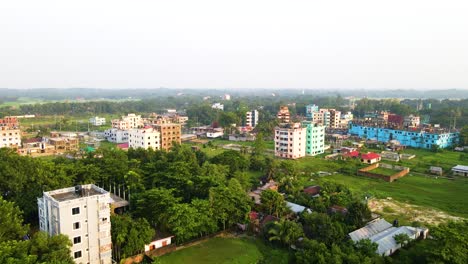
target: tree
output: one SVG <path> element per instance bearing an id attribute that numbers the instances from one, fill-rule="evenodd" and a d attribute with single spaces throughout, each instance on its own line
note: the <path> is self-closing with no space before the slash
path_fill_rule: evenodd
<path id="1" fill-rule="evenodd" d="M 174 197 L 172 190 L 161 188 L 154 188 L 141 193 L 137 194 L 133 196 L 132 200 L 135 204 L 134 213 L 135 216 L 144 218 L 155 227 L 158 227 L 164 229 L 168 219 L 170 215 L 169 210 L 171 208 L 176 204 L 182 199 Z"/>
<path id="2" fill-rule="evenodd" d="M 276 191 L 272 190 L 265 190 L 260 193 L 261 206 L 266 213 L 278 217 L 288 210 L 286 206 L 286 202 L 284 201 L 284 197 Z"/>
<path id="3" fill-rule="evenodd" d="M 75 263 L 71 255 L 70 249 L 72 245 L 72 243 L 68 237 L 68 236 L 60 234 L 58 235 L 50 236 L 46 233 L 41 231 L 35 234 L 30 241 L 30 254 L 38 256 L 37 261 L 39 263 Z"/>
<path id="4" fill-rule="evenodd" d="M 144 250 L 144 245 L 150 243 L 155 233 L 155 232 L 146 219 L 140 218 L 136 219 L 132 219 L 130 215 L 111 215 L 111 223 L 112 227 L 111 232 L 114 254 L 119 260 L 139 253 Z"/>
<path id="5" fill-rule="evenodd" d="M 378 244 L 373 242 L 369 239 L 362 239 L 356 242 L 355 243 L 355 248 L 365 255 L 371 257 L 376 255 L 376 252 L 378 248 Z"/>
<path id="6" fill-rule="evenodd" d="M 27 233 L 28 227 L 23 225 L 22 213 L 18 207 L 12 202 L 5 201 L 0 195 L 0 243 L 10 240 L 16 240 L 20 239 Z"/>
<path id="7" fill-rule="evenodd" d="M 460 134 L 460 145 L 464 146 L 468 146 L 468 125 L 466 125 L 461 129 Z"/>
<path id="8" fill-rule="evenodd" d="M 393 236 L 393 237 L 398 244 L 399 244 L 401 248 L 402 247 L 409 242 L 410 242 L 411 239 L 410 238 L 406 233 L 400 233 Z"/>
<path id="9" fill-rule="evenodd" d="M 230 170 L 230 176 L 233 176 L 236 171 L 246 171 L 249 167 L 249 160 L 243 155 L 237 151 L 233 150 L 227 150 L 229 151 L 224 151 L 224 152 L 213 157 L 211 161 L 212 163 L 224 165 L 229 166 Z"/>
<path id="10" fill-rule="evenodd" d="M 274 222 L 273 226 L 268 232 L 270 241 L 278 241 L 283 244 L 288 246 L 288 248 L 300 239 L 304 234 L 301 224 L 289 220 L 281 219 L 280 221 Z"/>
<path id="11" fill-rule="evenodd" d="M 199 223 L 197 217 L 198 213 L 196 208 L 193 207 L 189 204 L 175 204 L 170 208 L 168 217 L 167 224 L 172 233 L 174 233 L 176 238 L 177 242 L 183 242 L 188 240 L 197 236 L 198 232 Z"/>

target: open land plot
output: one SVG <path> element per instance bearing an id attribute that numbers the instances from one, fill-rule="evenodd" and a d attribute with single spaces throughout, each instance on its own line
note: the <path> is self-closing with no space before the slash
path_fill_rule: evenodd
<path id="1" fill-rule="evenodd" d="M 262 260 L 267 261 L 264 263 L 288 263 L 288 258 L 287 251 L 280 249 L 275 249 L 267 246 L 257 239 L 248 237 L 244 238 L 230 238 L 216 237 L 190 247 L 176 251 L 158 258 L 157 263 L 165 264 L 166 263 L 187 263 L 196 264 L 200 263 L 207 264 L 214 263 L 218 264 L 251 263 L 257 263 Z"/>
<path id="2" fill-rule="evenodd" d="M 400 202 L 441 210 L 451 215 L 468 218 L 468 199 L 465 198 L 468 191 L 468 179 L 458 178 L 455 180 L 451 180 L 440 178 L 439 179 L 410 174 L 391 183 L 382 180 L 369 178 L 362 176 L 355 176 L 336 174 L 316 179 L 319 183 L 328 181 L 340 183 L 346 185 L 352 190 L 362 195 L 368 194 L 372 196 L 380 199 L 389 197 Z"/>
<path id="3" fill-rule="evenodd" d="M 391 176 L 399 172 L 398 170 L 394 170 L 386 168 L 380 167 L 378 167 L 374 169 L 367 172 L 369 172 L 374 173 L 387 176 Z"/>

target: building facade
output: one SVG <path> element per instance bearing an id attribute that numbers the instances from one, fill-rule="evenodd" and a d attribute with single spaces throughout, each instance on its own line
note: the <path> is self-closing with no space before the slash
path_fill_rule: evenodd
<path id="1" fill-rule="evenodd" d="M 143 127 L 143 121 L 141 117 L 141 115 L 136 115 L 132 113 L 133 114 L 129 114 L 126 116 L 122 116 L 122 118 L 120 119 L 116 119 L 112 120 L 112 128 L 114 128 L 122 130 L 126 130 L 134 128 L 138 128 Z"/>
<path id="2" fill-rule="evenodd" d="M 253 128 L 258 124 L 259 116 L 259 114 L 257 110 L 254 110 L 246 112 L 246 126 L 249 126 Z"/>
<path id="3" fill-rule="evenodd" d="M 224 105 L 220 103 L 214 103 L 212 106 L 213 109 L 217 109 L 223 111 L 224 111 Z"/>
<path id="4" fill-rule="evenodd" d="M 9 148 L 18 149 L 21 145 L 21 131 L 18 129 L 11 129 L 7 126 L 0 126 L 0 148 L 5 147 L 5 148 Z"/>
<path id="5" fill-rule="evenodd" d="M 128 142 L 128 130 L 121 130 L 116 128 L 112 128 L 105 131 L 104 134 L 106 138 L 109 142 L 116 143 L 124 143 Z"/>
<path id="6" fill-rule="evenodd" d="M 322 125 L 315 123 L 306 121 L 308 122 L 302 122 L 302 128 L 303 126 L 306 130 L 306 145 L 305 154 L 313 156 L 324 153 L 325 149 L 325 127 Z"/>
<path id="7" fill-rule="evenodd" d="M 391 140 L 398 140 L 402 145 L 417 148 L 431 149 L 434 145 L 440 148 L 449 148 L 459 143 L 459 132 L 448 132 L 445 130 L 428 130 L 428 131 L 420 129 L 410 130 L 399 130 L 381 127 L 373 127 L 354 123 L 350 123 L 349 134 L 368 139 L 375 140 L 382 142 L 387 142 Z"/>
<path id="8" fill-rule="evenodd" d="M 151 127 L 146 127 L 148 128 L 134 129 L 130 129 L 128 132 L 128 140 L 129 148 L 134 148 L 134 149 L 138 148 L 158 150 L 160 149 L 160 145 L 161 141 L 160 136 L 160 131 L 156 130 Z"/>
<path id="9" fill-rule="evenodd" d="M 283 158 L 291 159 L 295 159 L 300 158 L 305 156 L 306 150 L 306 128 L 301 127 L 300 123 L 292 123 L 290 124 L 285 124 L 279 127 L 275 127 L 275 140 L 274 138 L 275 146 L 275 156 Z"/>
<path id="10" fill-rule="evenodd" d="M 90 123 L 94 126 L 101 126 L 106 124 L 106 120 L 105 118 L 101 118 L 97 116 L 95 117 L 93 117 L 89 119 L 89 123 Z"/>
<path id="11" fill-rule="evenodd" d="M 319 112 L 319 107 L 317 105 L 313 104 L 308 104 L 310 105 L 306 105 L 306 117 L 308 120 L 312 120 L 314 116 L 314 113 Z"/>
<path id="12" fill-rule="evenodd" d="M 159 124 L 154 126 L 155 129 L 159 131 L 160 135 L 160 148 L 165 150 L 169 150 L 173 145 L 174 142 L 178 144 L 181 144 L 181 124 L 170 123 L 168 124 Z"/>
<path id="13" fill-rule="evenodd" d="M 280 106 L 280 109 L 278 113 L 277 114 L 277 118 L 278 118 L 280 123 L 289 123 L 290 121 L 290 114 L 289 110 L 287 106 Z"/>
<path id="14" fill-rule="evenodd" d="M 106 191 L 94 185 L 90 184 L 66 188 L 43 193 L 43 197 L 38 198 L 39 224 L 40 230 L 52 235 L 63 234 L 68 236 L 72 242 L 71 253 L 76 263 L 104 264 L 108 264 L 112 263 L 112 248 L 111 233 L 110 210 L 110 194 Z"/>

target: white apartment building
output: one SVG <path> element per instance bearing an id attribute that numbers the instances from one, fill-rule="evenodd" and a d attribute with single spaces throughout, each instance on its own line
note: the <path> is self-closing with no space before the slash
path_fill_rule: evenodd
<path id="1" fill-rule="evenodd" d="M 254 110 L 246 112 L 246 126 L 249 126 L 253 128 L 258 124 L 259 116 L 258 116 L 259 114 L 257 110 Z"/>
<path id="2" fill-rule="evenodd" d="M 129 130 L 128 138 L 129 148 L 135 148 L 133 149 L 140 148 L 148 149 L 151 148 L 155 150 L 161 149 L 160 148 L 161 144 L 160 132 L 157 130 L 151 127 L 145 127 L 147 128 L 137 129 L 133 129 Z"/>
<path id="3" fill-rule="evenodd" d="M 409 115 L 410 116 L 405 116 L 404 119 L 403 126 L 406 127 L 419 127 L 420 125 L 420 118 L 419 116 Z"/>
<path id="4" fill-rule="evenodd" d="M 300 158 L 305 156 L 306 146 L 306 128 L 302 128 L 300 123 L 293 123 L 291 124 L 286 124 L 280 127 L 275 127 L 275 156 L 290 159 L 295 159 Z"/>
<path id="5" fill-rule="evenodd" d="M 21 131 L 18 129 L 10 129 L 9 127 L 5 126 L 0 126 L 0 148 L 4 147 L 9 148 L 19 148 L 21 145 Z"/>
<path id="6" fill-rule="evenodd" d="M 110 204 L 111 200 L 109 192 L 92 184 L 89 184 L 56 190 L 43 193 L 43 197 L 38 198 L 39 222 L 40 230 L 46 232 L 50 235 L 64 234 L 68 236 L 72 242 L 71 253 L 76 263 L 104 264 L 108 264 L 112 263 L 112 244 L 111 237 Z"/>
<path id="7" fill-rule="evenodd" d="M 312 118 L 312 122 L 324 125 L 326 127 L 337 128 L 341 126 L 341 112 L 336 110 L 337 109 L 327 109 L 321 108 L 318 112 L 314 112 L 311 114 Z"/>
<path id="8" fill-rule="evenodd" d="M 106 120 L 105 118 L 101 118 L 97 116 L 95 117 L 93 117 L 89 119 L 89 123 L 90 123 L 94 126 L 99 126 L 104 125 L 106 124 Z"/>
<path id="9" fill-rule="evenodd" d="M 122 116 L 120 120 L 116 119 L 112 120 L 112 127 L 115 128 L 122 130 L 127 130 L 133 128 L 138 128 L 143 126 L 143 120 L 140 115 L 136 115 L 132 113 L 133 114 L 129 114 L 126 116 Z"/>
<path id="10" fill-rule="evenodd" d="M 224 105 L 220 103 L 216 103 L 212 105 L 213 110 L 214 109 L 218 109 L 224 111 Z"/>
<path id="11" fill-rule="evenodd" d="M 124 143 L 128 142 L 129 136 L 129 134 L 127 130 L 122 130 L 115 128 L 111 128 L 113 129 L 109 129 L 104 132 L 104 136 L 106 137 L 107 141 L 114 143 Z"/>

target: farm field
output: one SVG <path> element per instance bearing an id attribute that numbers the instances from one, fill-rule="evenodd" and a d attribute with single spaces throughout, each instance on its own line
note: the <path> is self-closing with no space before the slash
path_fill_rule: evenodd
<path id="1" fill-rule="evenodd" d="M 156 263 L 164 264 L 175 263 L 208 264 L 212 263 L 214 264 L 257 263 L 262 260 L 266 263 L 287 263 L 288 257 L 287 252 L 283 250 L 268 247 L 260 241 L 253 238 L 229 238 L 215 237 L 199 244 L 177 251 L 171 253 L 158 258 L 157 257 Z"/>

